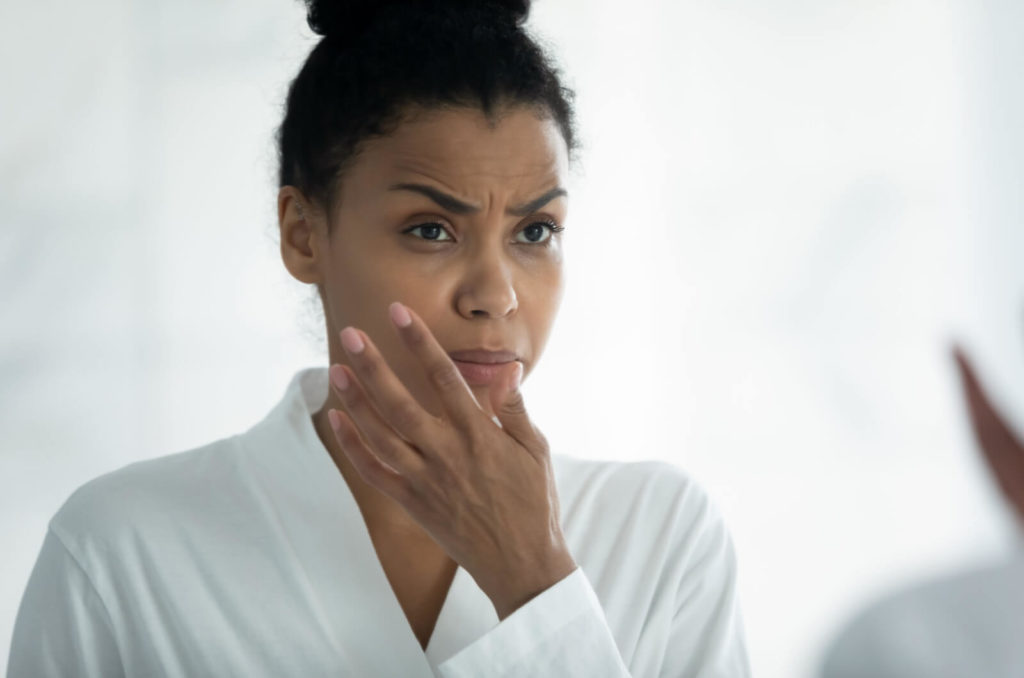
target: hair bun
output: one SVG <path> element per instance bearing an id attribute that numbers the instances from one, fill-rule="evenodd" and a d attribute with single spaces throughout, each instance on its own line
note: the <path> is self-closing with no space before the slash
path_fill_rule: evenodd
<path id="1" fill-rule="evenodd" d="M 304 0 L 307 7 L 307 22 L 311 30 L 324 37 L 353 38 L 365 30 L 380 13 L 393 8 L 427 12 L 449 9 L 473 9 L 499 15 L 517 24 L 523 23 L 529 14 L 530 0 Z"/>

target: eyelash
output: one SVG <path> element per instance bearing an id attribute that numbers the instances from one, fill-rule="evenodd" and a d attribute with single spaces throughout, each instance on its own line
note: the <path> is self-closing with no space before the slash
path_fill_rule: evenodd
<path id="1" fill-rule="evenodd" d="M 536 225 L 541 225 L 546 226 L 552 235 L 547 240 L 530 243 L 531 244 L 542 246 L 549 246 L 554 239 L 554 234 L 559 233 L 565 230 L 565 226 L 559 226 L 552 220 L 543 219 L 531 223 L 526 228 Z M 440 222 L 424 222 L 413 226 L 404 230 L 403 233 L 409 233 L 418 228 L 422 228 L 426 226 L 435 226 L 444 227 Z M 434 240 L 423 238 L 419 238 L 426 242 L 448 242 L 443 240 Z"/>

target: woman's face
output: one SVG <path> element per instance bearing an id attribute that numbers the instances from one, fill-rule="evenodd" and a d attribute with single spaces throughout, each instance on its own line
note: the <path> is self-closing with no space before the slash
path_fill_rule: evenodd
<path id="1" fill-rule="evenodd" d="M 388 304 L 397 300 L 418 312 L 446 352 L 475 349 L 510 350 L 522 362 L 524 382 L 546 345 L 563 292 L 563 239 L 544 224 L 564 225 L 567 212 L 566 184 L 568 161 L 566 145 L 556 124 L 525 108 L 508 109 L 493 127 L 478 108 L 423 111 L 389 136 L 369 140 L 342 180 L 332 214 L 332 233 L 328 239 L 324 215 L 313 213 L 305 201 L 302 218 L 296 208 L 297 190 L 284 186 L 279 197 L 283 256 L 290 273 L 304 282 L 321 284 L 331 363 L 350 363 L 337 334 L 349 324 L 367 332 L 398 377 L 426 410 L 438 417 L 442 412 L 424 371 L 405 348 L 388 318 Z M 490 385 L 469 385 L 486 414 L 493 416 L 487 391 Z"/>

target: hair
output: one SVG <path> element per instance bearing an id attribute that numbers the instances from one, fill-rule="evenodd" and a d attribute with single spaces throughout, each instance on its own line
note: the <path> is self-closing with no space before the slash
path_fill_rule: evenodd
<path id="1" fill-rule="evenodd" d="M 572 162 L 579 147 L 572 104 L 575 93 L 561 83 L 560 74 L 538 43 L 522 26 L 529 14 L 530 0 L 306 0 L 308 26 L 321 37 L 288 89 L 284 117 L 276 135 L 280 186 L 295 185 L 312 204 L 326 211 L 329 236 L 332 228 L 330 216 L 345 171 L 354 162 L 364 141 L 376 136 L 386 136 L 417 110 L 472 106 L 482 110 L 492 125 L 511 107 L 526 106 L 556 122 L 563 136 Z"/>

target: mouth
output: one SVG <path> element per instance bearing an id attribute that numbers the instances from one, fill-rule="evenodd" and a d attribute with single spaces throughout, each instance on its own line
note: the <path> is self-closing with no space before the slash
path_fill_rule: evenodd
<path id="1" fill-rule="evenodd" d="M 486 364 L 505 363 L 520 359 L 518 355 L 512 351 L 504 350 L 470 349 L 472 350 L 464 350 L 450 351 L 449 356 L 454 360 L 471 363 Z"/>
<path id="2" fill-rule="evenodd" d="M 509 360 L 502 362 L 480 363 L 456 359 L 452 360 L 468 384 L 472 385 L 483 386 L 492 384 L 506 365 L 515 360 Z"/>

